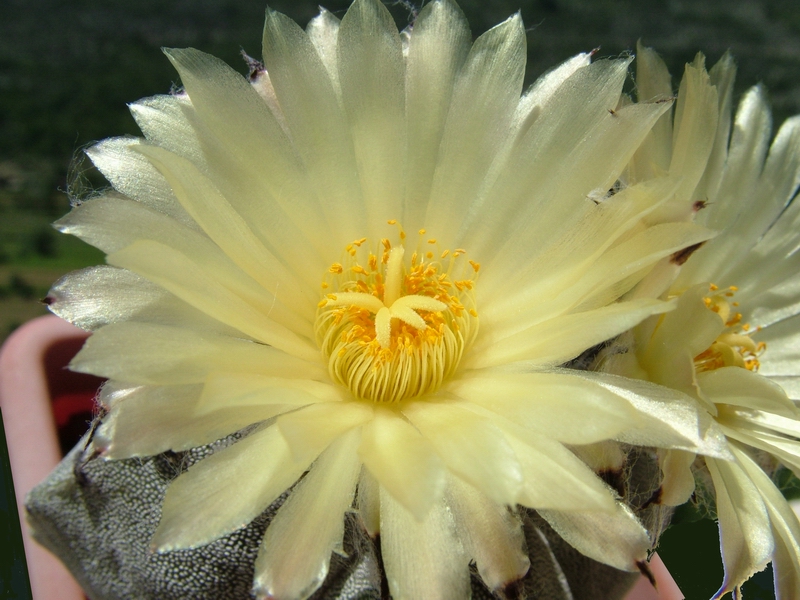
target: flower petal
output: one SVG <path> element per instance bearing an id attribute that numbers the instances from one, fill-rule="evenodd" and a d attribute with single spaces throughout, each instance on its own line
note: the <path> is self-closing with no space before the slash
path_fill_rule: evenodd
<path id="1" fill-rule="evenodd" d="M 642 271 L 652 267 L 656 262 L 686 248 L 702 243 L 715 236 L 715 232 L 690 223 L 664 223 L 649 228 L 621 242 L 601 257 L 592 267 L 591 273 L 583 277 L 578 285 L 574 286 L 562 299 L 565 304 L 577 303 L 576 311 L 589 310 L 607 305 L 629 291 L 640 278 Z"/>
<path id="2" fill-rule="evenodd" d="M 657 324 L 655 331 L 646 330 L 638 334 L 643 351 L 638 354 L 639 363 L 647 370 L 649 379 L 657 383 L 678 389 L 686 394 L 697 395 L 694 358 L 709 347 L 722 332 L 725 326 L 721 317 L 706 307 L 703 298 L 708 292 L 708 284 L 698 284 L 687 290 L 679 297 L 675 311 L 667 314 Z M 717 410 L 712 406 L 705 406 L 712 414 Z"/>
<path id="3" fill-rule="evenodd" d="M 489 334 L 481 335 L 464 363 L 466 368 L 485 368 L 523 360 L 530 361 L 530 365 L 551 366 L 561 364 L 576 357 L 585 350 L 624 332 L 653 314 L 660 314 L 673 309 L 672 304 L 650 299 L 627 301 L 584 312 L 565 315 L 551 319 L 500 340 Z"/>
<path id="4" fill-rule="evenodd" d="M 308 362 L 291 356 L 276 349 L 249 341 L 216 334 L 211 332 L 199 333 L 190 329 L 145 323 L 124 322 L 106 326 L 93 334 L 70 364 L 72 370 L 133 383 L 170 385 L 202 382 L 209 373 L 218 370 L 243 373 L 253 372 L 268 375 L 302 378 L 325 378 L 325 371 L 319 361 Z"/>
<path id="5" fill-rule="evenodd" d="M 592 53 L 583 52 L 576 55 L 541 76 L 525 91 L 520 100 L 515 116 L 515 120 L 517 123 L 517 136 L 524 134 L 540 113 L 541 108 L 568 78 L 579 69 L 588 66 L 591 62 Z"/>
<path id="6" fill-rule="evenodd" d="M 768 412 L 791 418 L 800 418 L 800 413 L 779 385 L 758 374 L 739 367 L 725 367 L 697 374 L 698 384 L 703 392 L 714 402 L 718 404 L 726 404 Z"/>
<path id="7" fill-rule="evenodd" d="M 659 503 L 668 506 L 680 506 L 689 500 L 695 489 L 695 480 L 691 469 L 696 457 L 694 453 L 678 450 L 664 450 L 660 449 L 658 454 L 659 462 L 663 474 Z"/>
<path id="8" fill-rule="evenodd" d="M 237 411 L 247 407 L 275 404 L 286 404 L 298 407 L 321 402 L 343 401 L 347 395 L 341 387 L 302 378 L 289 379 L 252 373 L 237 373 L 213 372 L 206 378 L 201 397 L 197 407 L 197 415 L 218 410 L 227 411 Z"/>
<path id="9" fill-rule="evenodd" d="M 127 270 L 101 265 L 69 273 L 57 281 L 48 293 L 47 302 L 49 310 L 85 330 L 95 330 L 108 324 L 128 320 L 170 324 L 174 326 L 198 329 L 229 335 L 239 333 L 195 309 L 160 287 Z"/>
<path id="10" fill-rule="evenodd" d="M 301 358 L 312 360 L 319 357 L 319 352 L 303 334 L 311 335 L 310 325 L 284 315 L 284 319 L 277 321 L 268 316 L 269 294 L 264 290 L 262 311 L 255 307 L 219 283 L 208 270 L 187 256 L 169 246 L 147 240 L 141 240 L 106 257 L 109 264 L 131 270 L 166 289 L 196 308 L 230 326 L 262 342 Z"/>
<path id="11" fill-rule="evenodd" d="M 619 95 L 627 70 L 627 61 L 599 61 L 577 71 L 557 89 L 527 133 L 519 142 L 503 168 L 493 178 L 494 185 L 483 194 L 487 198 L 503 198 L 502 203 L 493 202 L 490 221 L 485 218 L 483 211 L 472 210 L 469 226 L 462 228 L 463 240 L 457 242 L 479 257 L 495 281 L 514 277 L 519 265 L 558 241 L 559 232 L 579 222 L 595 206 L 586 196 L 594 190 L 611 188 L 627 162 L 656 119 L 668 108 L 668 104 L 627 107 L 608 113 L 619 103 Z M 574 164 L 580 164 L 582 169 L 574 170 Z"/>
<path id="12" fill-rule="evenodd" d="M 500 430 L 494 425 L 459 404 L 428 401 L 410 402 L 401 409 L 403 413 L 431 444 L 450 470 L 481 491 L 494 501 L 503 504 L 514 504 L 522 482 L 521 468 L 513 450 Z"/>
<path id="13" fill-rule="evenodd" d="M 293 490 L 268 527 L 255 562 L 254 592 L 257 598 L 267 598 L 276 600 L 306 598 L 322 584 L 328 572 L 331 553 L 342 544 L 345 514 L 351 507 L 360 467 L 356 452 L 359 441 L 359 431 L 351 430 L 332 443 L 315 462 L 310 471 Z"/>
<path id="14" fill-rule="evenodd" d="M 775 545 L 775 551 L 773 557 L 773 567 L 775 571 L 775 588 L 778 598 L 787 599 L 795 597 L 800 589 L 800 523 L 797 516 L 780 491 L 759 465 L 745 452 L 734 445 L 732 451 L 735 455 L 739 464 L 751 479 L 760 493 L 770 517 Z"/>
<path id="15" fill-rule="evenodd" d="M 525 50 L 526 46 L 525 29 L 518 13 L 483 34 L 475 41 L 457 78 L 442 138 L 425 221 L 418 226 L 427 227 L 445 239 L 456 240 L 455 235 L 468 213 L 464 208 L 471 205 L 485 184 L 486 174 L 508 135 L 514 108 L 518 104 L 522 87 L 526 59 Z"/>
<path id="16" fill-rule="evenodd" d="M 129 105 L 131 113 L 139 128 L 144 134 L 147 141 L 192 160 L 195 164 L 201 165 L 205 162 L 197 135 L 187 116 L 187 112 L 192 106 L 189 96 L 185 94 L 164 94 L 142 99 Z"/>
<path id="17" fill-rule="evenodd" d="M 86 201 L 54 224 L 60 231 L 74 235 L 109 254 L 114 253 L 142 240 L 152 240 L 170 248 L 188 257 L 219 283 L 252 305 L 263 308 L 266 302 L 272 303 L 268 292 L 240 269 L 221 249 L 202 233 L 184 226 L 163 214 L 121 197 L 103 196 Z"/>
<path id="18" fill-rule="evenodd" d="M 613 512 L 570 512 L 555 510 L 540 510 L 539 513 L 561 537 L 581 553 L 595 560 L 619 569 L 636 572 L 639 563 L 646 560 L 651 543 L 648 533 L 626 505 L 621 502 L 616 502 Z"/>
<path id="19" fill-rule="evenodd" d="M 434 504 L 440 501 L 445 487 L 445 472 L 443 464 L 428 441 L 396 412 L 377 406 L 374 418 L 363 427 L 362 442 L 359 453 L 366 468 L 377 481 L 385 493 L 391 494 L 395 500 L 411 512 L 418 521 L 422 522 Z"/>
<path id="20" fill-rule="evenodd" d="M 358 493 L 357 502 L 357 509 L 361 522 L 370 536 L 374 539 L 380 532 L 380 491 L 381 487 L 375 478 L 366 467 L 362 468 L 357 488 Z M 368 429 L 368 425 L 362 428 L 362 440 Z"/>
<path id="21" fill-rule="evenodd" d="M 277 426 L 286 440 L 295 460 L 301 462 L 309 462 L 315 458 L 335 439 L 346 432 L 372 419 L 374 411 L 372 405 L 362 402 L 353 401 L 349 402 L 329 402 L 310 405 L 300 410 L 278 417 Z"/>
<path id="22" fill-rule="evenodd" d="M 641 181 L 668 172 L 671 158 L 673 132 L 671 111 L 659 119 L 632 159 L 630 168 L 636 181 Z M 637 44 L 636 59 L 636 78 L 637 98 L 638 102 L 652 102 L 669 98 L 673 94 L 671 79 L 667 66 L 652 48 L 644 47 L 639 40 Z"/>
<path id="23" fill-rule="evenodd" d="M 276 427 L 272 426 L 261 430 L 197 463 L 170 484 L 162 508 L 161 520 L 152 540 L 152 546 L 159 551 L 198 547 L 246 525 L 262 512 L 306 470 L 311 461 L 299 463 L 293 460 L 288 445 Z"/>
<path id="24" fill-rule="evenodd" d="M 365 234 L 372 239 L 381 239 L 380 228 L 388 218 L 395 218 L 400 215 L 406 179 L 405 156 L 406 123 L 405 118 L 405 70 L 400 37 L 393 19 L 387 8 L 377 0 L 356 0 L 344 15 L 339 29 L 338 46 L 338 68 L 343 102 L 348 118 L 362 192 L 366 205 Z"/>
<path id="25" fill-rule="evenodd" d="M 337 60 L 338 33 L 340 22 L 333 14 L 320 6 L 320 13 L 309 22 L 306 29 L 306 33 L 314 46 L 327 71 L 338 97 L 341 97 L 341 89 L 339 85 L 338 65 Z"/>
<path id="26" fill-rule="evenodd" d="M 610 489 L 579 459 L 560 443 L 508 423 L 497 424 L 510 434 L 505 438 L 513 449 L 519 462 L 522 473 L 523 483 L 517 503 L 531 508 L 548 509 L 603 511 L 613 510 L 614 498 Z"/>
<path id="27" fill-rule="evenodd" d="M 270 293 L 277 302 L 270 310 L 281 312 L 288 310 L 298 315 L 307 315 L 313 312 L 314 303 L 299 290 L 304 290 L 300 280 L 265 248 L 244 220 L 205 176 L 190 161 L 155 146 L 139 145 L 135 149 L 145 156 L 166 178 L 182 206 L 232 261 Z"/>
<path id="28" fill-rule="evenodd" d="M 140 154 L 134 149 L 142 144 L 142 140 L 125 137 L 104 140 L 85 151 L 90 159 L 117 191 L 153 209 L 166 214 L 186 226 L 197 229 L 197 225 L 180 204 L 163 176 Z"/>
<path id="29" fill-rule="evenodd" d="M 435 503 L 423 521 L 419 521 L 385 490 L 381 488 L 381 550 L 390 592 L 394 600 L 417 600 L 421 598 L 434 598 L 442 600 L 461 600 L 470 596 L 469 559 L 456 536 L 451 516 L 442 499 Z"/>
<path id="30" fill-rule="evenodd" d="M 240 411 L 214 412 L 194 417 L 202 387 L 198 385 L 144 386 L 130 388 L 109 381 L 101 390 L 100 401 L 109 407 L 109 413 L 105 416 L 92 441 L 93 447 L 99 449 L 105 458 L 116 459 L 155 455 L 169 450 L 177 452 L 211 443 L 248 426 L 271 417 L 269 407 L 252 406 Z"/>
<path id="31" fill-rule="evenodd" d="M 407 183 L 406 198 L 406 212 L 403 216 L 404 221 L 414 226 L 423 225 L 446 119 L 450 106 L 456 78 L 466 59 L 471 43 L 471 35 L 465 16 L 453 0 L 442 0 L 426 3 L 415 20 L 412 33 L 409 40 L 406 62 L 406 107 L 408 134 L 408 172 L 415 174 Z"/>
<path id="32" fill-rule="evenodd" d="M 754 483 L 738 462 L 722 461 L 706 457 L 706 463 L 714 484 L 725 575 L 722 586 L 713 598 L 719 598 L 738 587 L 754 574 L 764 569 L 770 560 L 774 547 L 771 532 L 769 516 L 763 501 Z"/>
<path id="33" fill-rule="evenodd" d="M 716 88 L 712 85 L 701 58 L 687 65 L 680 85 L 674 118 L 673 135 L 669 172 L 681 176 L 680 186 L 676 192 L 676 198 L 680 202 L 671 202 L 661 207 L 651 216 L 652 222 L 661 222 L 685 217 L 691 214 L 692 203 L 699 199 L 693 193 L 705 171 L 715 138 L 718 120 L 718 96 Z"/>
<path id="34" fill-rule="evenodd" d="M 697 401 L 675 390 L 643 381 L 606 374 L 587 372 L 578 372 L 578 376 L 589 378 L 607 389 L 628 400 L 639 413 L 639 421 L 636 427 L 617 436 L 616 440 L 635 445 L 681 449 L 727 460 L 731 459 L 726 438 L 722 430 L 703 408 L 698 406 Z"/>
<path id="35" fill-rule="evenodd" d="M 796 439 L 799 428 L 798 420 L 789 420 L 774 416 L 767 418 L 768 414 L 760 413 L 753 415 L 751 411 L 747 411 L 745 416 L 726 414 L 721 422 L 723 431 L 728 437 L 768 453 L 790 468 L 796 475 L 800 474 L 800 440 Z M 792 438 L 774 432 L 781 430 L 782 425 Z M 764 425 L 770 428 L 775 427 L 775 431 L 765 430 Z"/>
<path id="36" fill-rule="evenodd" d="M 448 485 L 447 504 L 453 514 L 456 529 L 466 552 L 476 563 L 479 574 L 490 590 L 496 591 L 522 578 L 527 572 L 530 566 L 530 561 L 524 549 L 524 537 L 519 517 L 505 506 L 494 503 L 473 487 L 452 476 Z"/>
<path id="37" fill-rule="evenodd" d="M 291 133 L 292 142 L 303 162 L 308 183 L 314 188 L 318 197 L 324 199 L 320 206 L 331 229 L 343 240 L 358 239 L 367 228 L 365 204 L 358 177 L 355 156 L 347 121 L 327 69 L 308 35 L 289 17 L 268 8 L 263 37 L 264 60 L 284 117 Z"/>
<path id="38" fill-rule="evenodd" d="M 469 373 L 447 385 L 447 390 L 459 397 L 497 413 L 511 421 L 553 439 L 570 444 L 586 444 L 612 438 L 625 429 L 627 423 L 635 423 L 636 413 L 627 401 L 593 382 L 562 372 L 554 373 L 510 373 L 496 372 L 486 373 L 479 371 L 473 375 Z"/>
<path id="39" fill-rule="evenodd" d="M 320 258 L 310 249 L 325 250 L 316 244 L 331 237 L 324 234 L 325 225 L 320 204 L 311 190 L 288 137 L 266 103 L 243 77 L 217 58 L 193 49 L 169 49 L 164 52 L 178 71 L 191 100 L 192 126 L 200 139 L 207 162 L 213 169 L 215 183 L 234 206 L 271 250 L 292 248 L 283 258 L 291 263 L 299 274 L 306 274 L 308 265 L 318 264 Z"/>
<path id="40" fill-rule="evenodd" d="M 583 217 L 572 229 L 570 243 L 560 243 L 546 249 L 536 248 L 533 255 L 514 252 L 520 258 L 515 262 L 514 277 L 495 276 L 493 267 L 481 273 L 481 284 L 478 288 L 482 323 L 506 323 L 519 311 L 531 318 L 537 314 L 544 318 L 563 313 L 567 307 L 557 299 L 562 290 L 567 290 L 587 275 L 591 277 L 593 266 L 620 238 L 638 225 L 658 204 L 671 196 L 677 183 L 666 176 L 623 189 L 595 206 L 591 201 Z M 504 271 L 508 265 L 501 264 L 499 271 Z"/>

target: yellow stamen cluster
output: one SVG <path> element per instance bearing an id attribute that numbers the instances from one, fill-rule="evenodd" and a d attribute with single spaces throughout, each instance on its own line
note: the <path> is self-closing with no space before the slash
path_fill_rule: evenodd
<path id="1" fill-rule="evenodd" d="M 395 246 L 386 237 L 373 249 L 364 238 L 347 245 L 342 262 L 331 265 L 322 286 L 324 293 L 319 305 L 315 326 L 317 342 L 328 360 L 330 374 L 334 380 L 350 389 L 355 396 L 377 402 L 395 402 L 433 392 L 456 370 L 465 349 L 471 344 L 477 331 L 478 315 L 474 299 L 475 278 L 480 265 L 472 261 L 464 265 L 458 258 L 466 252 L 462 249 L 441 252 L 442 259 L 434 261 L 431 253 L 419 248 L 428 241 L 421 240 L 408 258 L 404 244 L 406 233 L 399 227 L 399 243 Z M 424 229 L 419 231 L 420 239 L 425 233 Z"/>
<path id="2" fill-rule="evenodd" d="M 733 310 L 739 304 L 730 300 L 738 289 L 734 286 L 721 290 L 714 283 L 709 286 L 711 294 L 703 299 L 706 306 L 722 318 L 726 327 L 709 348 L 698 355 L 694 359 L 696 370 L 700 372 L 709 371 L 728 366 L 737 366 L 756 372 L 760 366 L 759 357 L 767 347 L 763 341 L 757 343 L 750 337 L 751 327 L 748 323 L 741 323 L 742 314 Z"/>

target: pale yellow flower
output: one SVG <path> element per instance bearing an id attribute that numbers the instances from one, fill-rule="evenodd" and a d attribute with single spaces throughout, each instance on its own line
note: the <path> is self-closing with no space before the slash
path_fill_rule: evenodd
<path id="1" fill-rule="evenodd" d="M 701 57 L 688 67 L 682 82 L 673 123 L 665 116 L 635 157 L 626 180 L 634 184 L 663 170 L 682 178 L 681 189 L 654 219 L 689 218 L 721 232 L 693 253 L 681 253 L 660 265 L 634 297 L 643 297 L 668 287 L 664 297 L 679 299 L 676 311 L 638 325 L 624 341 L 633 352 L 605 357 L 603 369 L 652 381 L 690 394 L 719 423 L 728 439 L 733 462 L 705 456 L 703 463 L 714 487 L 726 578 L 715 598 L 735 589 L 773 560 L 779 598 L 800 598 L 800 523 L 768 475 L 779 461 L 800 475 L 800 412 L 795 404 L 800 397 L 800 364 L 797 351 L 800 314 L 800 205 L 795 198 L 800 177 L 800 119 L 794 118 L 784 123 L 770 147 L 771 118 L 759 86 L 746 93 L 731 125 L 730 108 L 734 66 L 727 55 L 706 75 Z M 663 488 L 662 502 L 675 505 L 685 502 L 694 489 L 694 454 L 673 450 L 662 452 Z M 637 83 L 642 99 L 669 89 L 669 76 L 654 51 L 640 47 Z"/>
<path id="2" fill-rule="evenodd" d="M 500 589 L 528 570 L 518 518 L 506 507 L 533 506 L 577 549 L 620 568 L 635 569 L 650 544 L 649 535 L 607 486 L 567 448 L 614 438 L 725 455 L 713 420 L 678 394 L 649 398 L 650 386 L 612 377 L 584 377 L 555 367 L 672 305 L 652 298 L 618 302 L 661 258 L 709 238 L 708 230 L 688 222 L 641 226 L 642 218 L 670 195 L 677 181 L 661 177 L 595 202 L 596 191 L 610 189 L 668 102 L 619 107 L 629 60 L 597 61 L 581 54 L 550 73 L 522 95 L 526 35 L 518 14 L 472 42 L 462 12 L 449 0 L 428 3 L 409 31 L 400 33 L 380 1 L 357 0 L 340 22 L 325 10 L 304 31 L 282 14 L 268 12 L 264 38 L 264 62 L 247 81 L 221 62 L 196 50 L 167 50 L 186 92 L 141 100 L 130 107 L 145 137 L 106 139 L 88 153 L 116 189 L 79 205 L 57 225 L 106 251 L 109 265 L 76 273 L 54 286 L 52 310 L 94 333 L 71 367 L 111 378 L 101 397 L 110 411 L 95 440 L 108 459 L 194 448 L 256 424 L 243 439 L 195 465 L 170 485 L 153 545 L 162 551 L 200 546 L 250 523 L 286 490 L 293 488 L 267 530 L 254 570 L 258 597 L 305 598 L 319 586 L 342 539 L 343 515 L 355 505 L 365 527 L 379 538 L 393 598 L 467 598 L 471 559 L 490 589 Z"/>

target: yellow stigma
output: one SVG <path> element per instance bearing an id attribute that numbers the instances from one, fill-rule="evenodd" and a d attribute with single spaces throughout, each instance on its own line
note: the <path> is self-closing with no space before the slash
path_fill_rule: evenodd
<path id="1" fill-rule="evenodd" d="M 737 366 L 756 372 L 760 366 L 758 358 L 766 348 L 766 344 L 762 341 L 757 343 L 750 337 L 751 327 L 748 323 L 741 324 L 742 314 L 733 310 L 739 303 L 729 301 L 739 289 L 734 286 L 721 290 L 714 284 L 710 284 L 709 289 L 712 293 L 703 299 L 706 307 L 720 315 L 726 325 L 725 329 L 717 338 L 710 347 L 694 358 L 695 367 L 698 372 L 709 371 L 728 366 Z"/>
<path id="2" fill-rule="evenodd" d="M 457 258 L 466 251 L 442 252 L 442 260 L 433 261 L 431 254 L 417 250 L 409 257 L 403 244 L 406 236 L 400 226 L 397 246 L 384 238 L 372 249 L 364 238 L 346 246 L 342 263 L 332 263 L 323 286 L 326 292 L 319 303 L 315 325 L 316 341 L 327 359 L 331 378 L 349 388 L 356 397 L 379 402 L 395 402 L 433 392 L 455 371 L 465 350 L 474 339 L 478 326 L 478 315 L 474 299 L 476 269 Z"/>

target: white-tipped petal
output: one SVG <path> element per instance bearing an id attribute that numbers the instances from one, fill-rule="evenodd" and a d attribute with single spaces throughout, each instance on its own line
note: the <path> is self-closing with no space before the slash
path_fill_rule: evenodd
<path id="1" fill-rule="evenodd" d="M 424 6 L 415 20 L 406 58 L 406 106 L 408 134 L 408 172 L 415 174 L 408 182 L 406 191 L 407 205 L 403 218 L 413 226 L 423 223 L 436 166 L 442 136 L 453 93 L 455 81 L 469 51 L 471 39 L 469 27 L 461 10 L 453 0 L 441 0 L 428 3 Z"/>
<path id="2" fill-rule="evenodd" d="M 125 387 L 119 384 L 107 383 L 102 389 L 100 401 L 109 407 L 109 412 L 104 418 L 93 439 L 93 447 L 100 450 L 104 458 L 115 459 L 150 456 L 170 450 L 178 452 L 211 443 L 257 422 L 270 418 L 270 407 L 251 406 L 239 411 L 214 412 L 209 414 L 195 415 L 202 387 L 197 385 L 147 386 Z"/>
<path id="3" fill-rule="evenodd" d="M 515 115 L 515 120 L 518 124 L 518 135 L 523 134 L 541 112 L 541 108 L 568 78 L 579 69 L 588 66 L 591 62 L 591 53 L 584 52 L 576 55 L 538 78 L 525 92 L 522 96 Z"/>
<path id="4" fill-rule="evenodd" d="M 356 0 L 347 11 L 339 27 L 338 44 L 338 70 L 343 102 L 348 120 L 358 175 L 365 204 L 366 228 L 360 235 L 379 237 L 377 226 L 389 218 L 399 217 L 406 179 L 405 154 L 406 123 L 405 116 L 405 68 L 400 37 L 393 19 L 387 8 L 377 0 Z"/>
<path id="5" fill-rule="evenodd" d="M 755 573 L 764 569 L 771 558 L 774 548 L 768 512 L 755 484 L 737 461 L 724 461 L 707 458 L 706 463 L 714 484 L 717 514 L 719 522 L 720 538 L 725 574 L 722 586 L 714 597 L 718 598 L 740 586 Z"/>
<path id="6" fill-rule="evenodd" d="M 337 95 L 341 97 L 341 91 L 339 84 L 337 47 L 338 43 L 338 33 L 340 22 L 332 13 L 321 7 L 320 14 L 308 22 L 306 33 L 314 46 L 328 73 Z"/>
<path id="7" fill-rule="evenodd" d="M 581 553 L 595 560 L 619 569 L 636 572 L 639 563 L 646 560 L 651 541 L 648 533 L 626 505 L 621 502 L 616 502 L 614 510 L 609 512 L 571 512 L 555 510 L 540 510 L 539 514 L 548 522 L 559 535 Z"/>
<path id="8" fill-rule="evenodd" d="M 518 104 L 524 75 L 526 39 L 521 17 L 517 14 L 483 34 L 475 41 L 456 79 L 450 107 L 441 140 L 438 159 L 424 225 L 453 239 L 467 213 L 466 209 L 476 198 L 477 194 L 486 183 L 484 178 L 498 151 L 505 141 L 513 114 L 513 108 Z M 472 148 L 471 152 L 465 153 L 464 148 Z"/>
<path id="9" fill-rule="evenodd" d="M 519 517 L 508 507 L 494 503 L 473 487 L 456 478 L 451 478 L 448 485 L 447 503 L 453 515 L 457 532 L 466 552 L 476 563 L 479 574 L 490 590 L 498 590 L 522 578 L 527 572 L 530 566 L 530 561 L 524 549 L 524 537 Z"/>
<path id="10" fill-rule="evenodd" d="M 107 139 L 87 149 L 86 153 L 95 165 L 114 187 L 119 192 L 175 219 L 188 227 L 197 228 L 193 220 L 180 204 L 165 178 L 142 156 L 134 150 L 143 144 L 140 139 L 123 137 Z"/>
<path id="11" fill-rule="evenodd" d="M 381 487 L 378 482 L 368 469 L 364 466 L 361 471 L 358 487 L 357 510 L 363 525 L 370 536 L 374 539 L 380 532 L 380 493 Z M 362 437 L 366 429 L 362 427 Z"/>
<path id="12" fill-rule="evenodd" d="M 659 462 L 663 476 L 661 484 L 661 492 L 658 503 L 668 506 L 679 506 L 688 501 L 695 489 L 695 480 L 691 469 L 696 457 L 694 453 L 681 450 L 658 450 Z"/>
<path id="13" fill-rule="evenodd" d="M 191 109 L 191 102 L 186 94 L 171 94 L 167 95 L 158 95 L 142 99 L 129 105 L 130 112 L 148 142 L 185 157 L 200 165 L 204 164 L 203 154 L 197 134 L 187 117 L 187 110 Z"/>
<path id="14" fill-rule="evenodd" d="M 390 591 L 394 600 L 416 600 L 423 598 L 442 600 L 462 600 L 470 596 L 469 559 L 456 536 L 454 519 L 442 500 L 436 502 L 423 520 L 419 521 L 388 493 L 382 489 L 380 514 L 381 520 L 381 551 Z"/>
<path id="15" fill-rule="evenodd" d="M 84 330 L 95 330 L 107 324 L 130 320 L 159 323 L 202 329 L 230 335 L 234 330 L 196 310 L 165 290 L 130 271 L 103 265 L 72 272 L 54 283 L 45 300 L 50 311 Z"/>
<path id="16" fill-rule="evenodd" d="M 356 430 L 347 433 L 334 442 L 316 461 L 310 471 L 294 489 L 288 499 L 281 507 L 267 529 L 255 563 L 254 591 L 257 598 L 267 598 L 271 600 L 292 600 L 308 598 L 322 583 L 328 572 L 331 554 L 336 548 L 341 546 L 344 529 L 344 513 L 351 507 L 360 467 L 356 452 L 360 433 Z"/>

